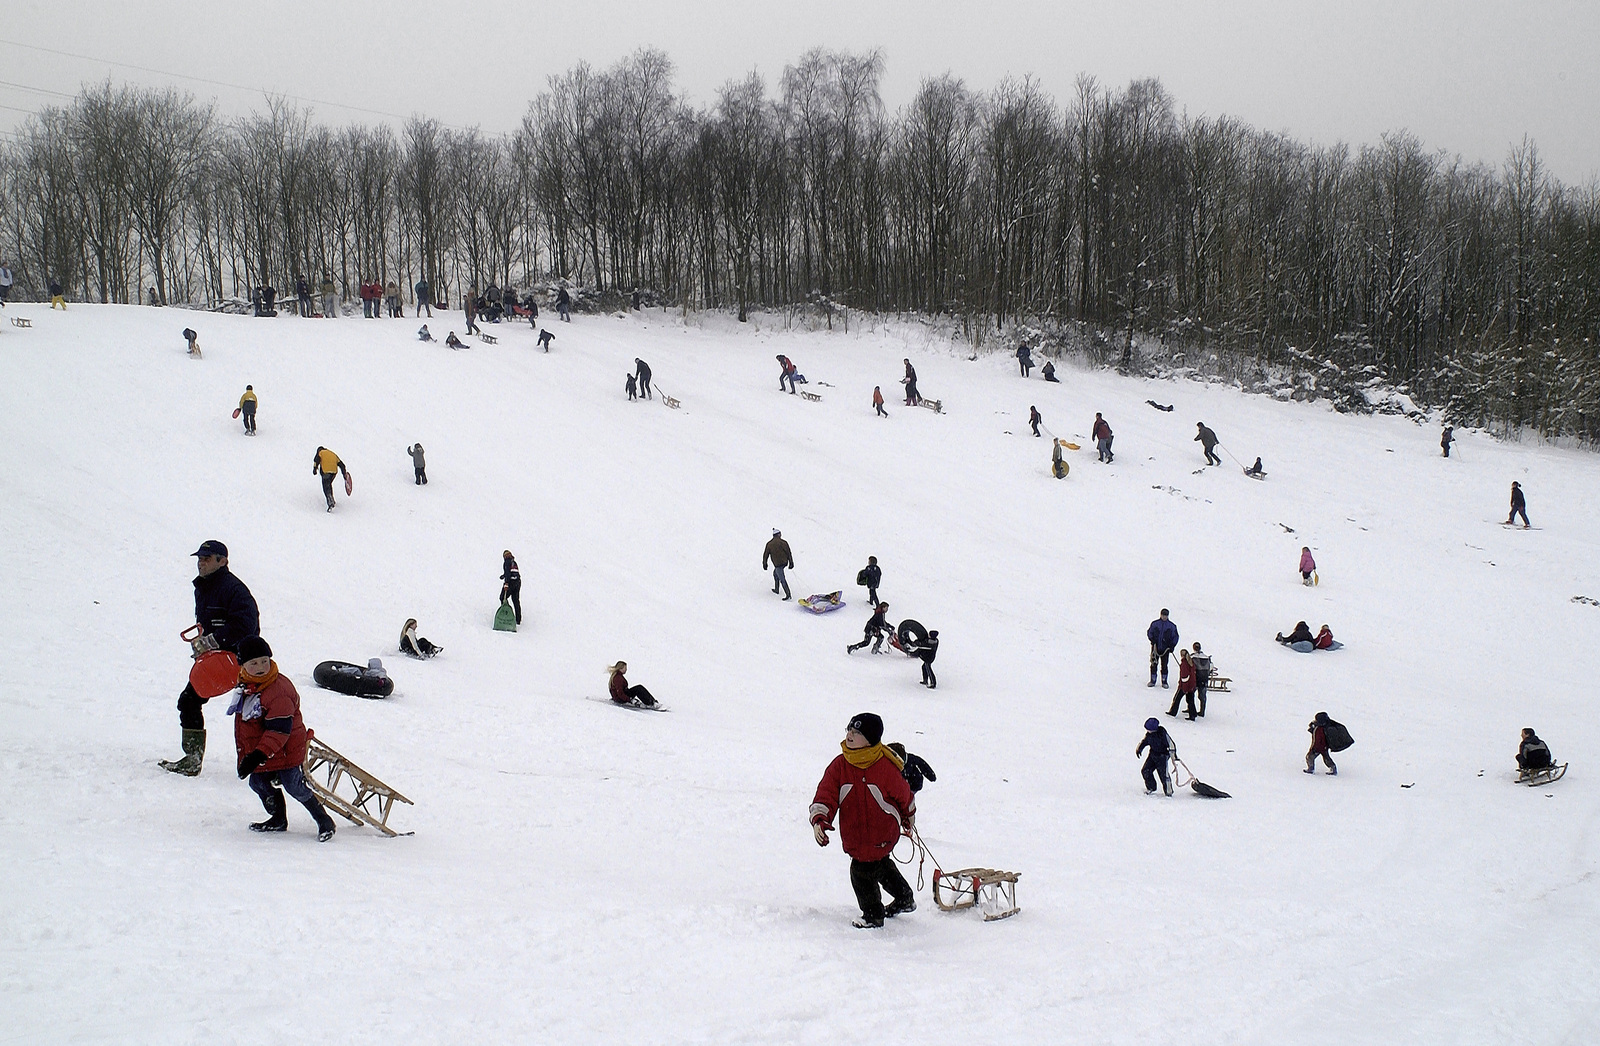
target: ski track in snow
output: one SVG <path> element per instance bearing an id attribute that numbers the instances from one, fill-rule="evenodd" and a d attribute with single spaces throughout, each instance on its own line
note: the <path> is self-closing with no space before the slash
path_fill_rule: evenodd
<path id="1" fill-rule="evenodd" d="M 775 317 L 578 316 L 544 355 L 525 325 L 458 353 L 413 341 L 417 322 L 272 320 L 76 303 L 65 315 L 14 303 L 35 329 L 0 328 L 1 532 L 0 817 L 11 897 L 0 913 L 0 1042 L 795 1042 L 1181 1042 L 1186 1044 L 1584 1042 L 1600 1004 L 1592 709 L 1593 610 L 1569 599 L 1600 588 L 1600 457 L 1460 432 L 1456 458 L 1439 457 L 1436 427 L 1245 396 L 1220 385 L 1156 382 L 1061 367 L 1062 385 L 1020 380 L 1009 355 L 970 361 L 910 325 L 880 322 L 844 332 L 784 332 Z M 263 630 L 318 736 L 417 802 L 394 812 L 400 840 L 346 824 L 322 846 L 296 803 L 284 837 L 249 834 L 260 804 L 238 779 L 225 698 L 209 703 L 207 769 L 194 781 L 163 774 L 153 761 L 176 755 L 194 547 L 215 536 L 261 605 Z M 844 854 L 812 843 L 805 808 L 850 715 L 869 708 L 940 774 L 919 796 L 919 828 L 945 865 L 1020 870 L 1020 916 L 997 924 L 936 910 L 929 890 L 879 934 L 856 932 Z M 1188 766 L 1234 799 L 1145 798 L 1132 749 L 1173 692 L 1146 689 L 1146 626 L 1162 605 L 1235 682 L 1198 724 L 1164 717 Z M 941 630 L 938 691 L 922 690 L 916 660 L 843 653 L 869 614 L 854 572 L 877 554 L 891 615 Z M 846 609 L 813 617 L 771 597 L 759 554 L 774 526 L 795 548 L 794 595 L 845 589 Z M 397 681 L 392 699 L 367 702 L 314 687 L 315 662 L 383 657 Z M 1325 708 L 1356 736 L 1336 778 L 1300 774 L 1308 719 Z M 1518 727 L 1533 724 L 1572 771 L 1545 790 L 1510 785 Z M 674 714 L 627 715 L 594 702 L 618 657 Z M 514 549 L 525 578 L 523 631 L 492 632 L 501 548 Z M 325 514 L 310 458 L 320 443 L 347 461 L 356 492 Z M 1200 419 L 1244 462 L 1263 456 L 1268 480 L 1250 482 L 1232 462 L 1196 474 Z M 1297 656 L 1271 640 L 1299 619 L 1332 625 L 1345 650 Z M 1016 427 L 1035 403 L 1048 430 L 1082 444 L 1066 481 L 1049 476 L 1050 442 Z M 626 401 L 621 386 L 639 355 L 684 408 Z M 827 388 L 820 404 L 777 392 L 778 351 Z M 906 354 L 946 414 L 903 407 L 895 397 Z M 420 664 L 393 653 L 406 616 L 447 653 Z M 1540 533 L 1493 525 L 1519 478 Z M 229 415 L 247 381 L 260 394 L 259 437 L 246 439 Z M 1086 431 L 1098 409 L 1115 429 L 1116 464 L 1097 465 Z M 407 444 L 427 446 L 429 486 L 413 486 Z M 1322 585 L 1299 585 L 1300 545 L 1314 548 Z M 183 325 L 199 329 L 203 361 L 182 354 Z M 872 385 L 884 387 L 892 419 L 872 416 Z"/>

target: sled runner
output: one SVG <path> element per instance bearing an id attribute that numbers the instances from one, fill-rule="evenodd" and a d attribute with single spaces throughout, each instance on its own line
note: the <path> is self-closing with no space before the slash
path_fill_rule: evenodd
<path id="1" fill-rule="evenodd" d="M 314 667 L 313 678 L 318 686 L 349 695 L 372 699 L 389 697 L 393 691 L 393 681 L 381 667 L 376 668 L 338 661 L 325 661 Z"/>
<path id="2" fill-rule="evenodd" d="M 1214 666 L 1213 673 L 1208 677 L 1207 692 L 1218 692 L 1227 693 L 1232 691 L 1230 689 L 1232 678 L 1216 674 Z"/>
<path id="3" fill-rule="evenodd" d="M 31 319 L 23 317 L 12 317 L 11 322 L 13 326 L 21 328 L 31 328 Z"/>
<path id="4" fill-rule="evenodd" d="M 1568 764 L 1563 763 L 1541 768 L 1519 770 L 1516 783 L 1528 785 L 1533 788 L 1560 780 L 1564 776 Z"/>
<path id="5" fill-rule="evenodd" d="M 799 392 L 800 398 L 813 402 L 820 402 L 822 397 L 818 394 L 807 391 Z"/>
<path id="6" fill-rule="evenodd" d="M 479 335 L 481 342 L 492 345 L 497 344 L 498 339 L 494 336 L 480 332 Z"/>
<path id="7" fill-rule="evenodd" d="M 842 599 L 842 590 L 824 594 L 814 594 L 807 597 L 802 597 L 797 601 L 800 607 L 814 614 L 824 614 L 844 607 L 846 603 Z"/>
<path id="8" fill-rule="evenodd" d="M 323 804 L 355 824 L 368 824 L 391 838 L 402 834 L 386 824 L 395 801 L 414 806 L 412 801 L 350 761 L 312 735 L 308 737 L 307 757 L 303 767 L 305 779 Z"/>
<path id="9" fill-rule="evenodd" d="M 676 398 L 663 393 L 662 396 L 662 402 L 670 408 L 675 409 L 679 409 L 681 405 L 680 401 Z"/>
<path id="10" fill-rule="evenodd" d="M 1016 900 L 1016 884 L 1021 874 L 985 868 L 969 868 L 947 873 L 936 868 L 933 874 L 933 894 L 936 905 L 943 911 L 955 911 L 980 906 L 985 921 L 996 921 L 1017 914 L 1020 910 Z"/>
<path id="11" fill-rule="evenodd" d="M 194 652 L 195 661 L 189 676 L 190 684 L 202 699 L 210 699 L 231 691 L 239 682 L 239 662 L 233 653 L 219 649 L 214 636 L 204 633 L 201 625 L 197 623 L 182 631 L 179 636 L 189 642 Z"/>

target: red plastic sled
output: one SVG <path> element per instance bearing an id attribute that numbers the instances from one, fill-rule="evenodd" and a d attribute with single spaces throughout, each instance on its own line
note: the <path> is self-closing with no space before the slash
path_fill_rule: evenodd
<path id="1" fill-rule="evenodd" d="M 201 698 L 207 700 L 229 692 L 239 684 L 239 662 L 233 653 L 213 648 L 197 655 L 189 677 L 190 684 Z M 201 625 L 196 624 L 180 633 L 181 637 L 192 643 L 202 635 Z"/>
<path id="2" fill-rule="evenodd" d="M 235 408 L 232 413 L 232 419 L 238 419 L 242 412 L 242 408 Z"/>
<path id="3" fill-rule="evenodd" d="M 347 497 L 351 495 L 353 490 L 353 480 L 347 469 L 344 478 L 344 487 Z"/>

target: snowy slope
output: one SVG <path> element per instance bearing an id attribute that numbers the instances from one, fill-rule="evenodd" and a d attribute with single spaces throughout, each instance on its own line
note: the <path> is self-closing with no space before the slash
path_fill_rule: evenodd
<path id="1" fill-rule="evenodd" d="M 13 1042 L 920 1042 L 1440 1043 L 1585 1040 L 1600 998 L 1592 665 L 1600 609 L 1569 600 L 1600 593 L 1596 456 L 1463 434 L 1455 458 L 1439 457 L 1436 428 L 1248 397 L 1219 386 L 1149 382 L 1063 368 L 1064 384 L 1024 383 L 1004 356 L 971 361 L 910 325 L 817 334 L 658 313 L 555 324 L 555 352 L 538 354 L 526 326 L 459 353 L 413 341 L 416 322 L 275 320 L 76 304 L 66 315 L 23 305 L 35 329 L 0 328 L 0 630 L 0 823 L 11 894 L 0 914 L 0 1004 Z M 283 838 L 246 832 L 260 805 L 235 775 L 229 720 L 213 701 L 206 773 L 182 780 L 154 766 L 176 754 L 194 549 L 206 537 L 225 541 L 315 733 L 417 801 L 393 819 L 416 835 L 392 840 L 347 824 L 324 846 L 297 805 Z M 922 906 L 875 935 L 854 930 L 845 855 L 812 843 L 805 809 L 851 713 L 872 709 L 940 774 L 921 795 L 921 831 L 944 865 L 1018 869 L 1021 916 L 996 925 Z M 1200 723 L 1167 720 L 1187 765 L 1235 799 L 1145 798 L 1132 749 L 1171 694 L 1145 688 L 1147 624 L 1161 607 L 1237 681 Z M 920 688 L 916 661 L 844 653 L 868 615 L 854 574 L 877 554 L 891 613 L 941 630 L 938 691 Z M 759 556 L 773 526 L 794 546 L 796 595 L 844 588 L 850 607 L 817 619 L 771 596 Z M 398 684 L 390 701 L 359 701 L 312 685 L 316 661 L 383 656 Z M 1309 717 L 1325 708 L 1357 737 L 1336 778 L 1300 774 Z M 1521 726 L 1534 725 L 1572 772 L 1550 789 L 1512 787 L 1509 769 Z M 650 716 L 604 707 L 605 665 L 620 657 L 673 711 Z M 523 631 L 492 632 L 502 548 L 516 552 L 525 578 Z M 327 515 L 310 459 L 320 443 L 349 463 L 356 493 Z M 1265 457 L 1267 482 L 1200 466 L 1199 419 L 1239 458 Z M 1271 642 L 1298 619 L 1330 624 L 1347 649 L 1305 657 Z M 1049 441 L 1027 435 L 1027 406 L 1082 445 L 1064 482 L 1049 476 Z M 684 408 L 626 402 L 621 386 L 637 355 Z M 392 653 L 406 616 L 447 653 L 420 665 Z M 778 393 L 776 352 L 794 356 L 822 403 Z M 246 440 L 228 415 L 247 381 L 261 394 L 260 436 Z M 902 356 L 946 414 L 898 406 Z M 1501 529 L 1510 480 L 1525 486 L 1536 531 Z M 1097 465 L 1086 429 L 1099 409 L 1116 430 L 1116 464 Z M 1314 548 L 1323 584 L 1307 590 L 1294 570 L 1302 543 Z M 405 446 L 426 445 L 430 485 L 414 487 Z M 206 358 L 186 358 L 178 329 L 197 327 Z M 872 416 L 872 385 L 883 385 L 892 418 Z"/>

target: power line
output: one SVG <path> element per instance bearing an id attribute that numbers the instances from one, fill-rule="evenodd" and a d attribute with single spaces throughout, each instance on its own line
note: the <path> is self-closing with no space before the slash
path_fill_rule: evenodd
<path id="1" fill-rule="evenodd" d="M 244 85 L 163 70 L 4 39 L 0 39 L 0 44 L 62 57 L 66 57 L 139 71 L 155 75 L 169 77 L 231 89 L 266 95 L 276 93 L 263 88 Z M 404 115 L 386 111 L 284 93 L 283 97 L 299 102 L 338 108 L 401 120 L 409 119 Z"/>
<path id="2" fill-rule="evenodd" d="M 34 93 L 53 95 L 65 98 L 76 98 L 77 96 L 69 93 L 1 80 L 0 86 L 13 88 Z"/>

